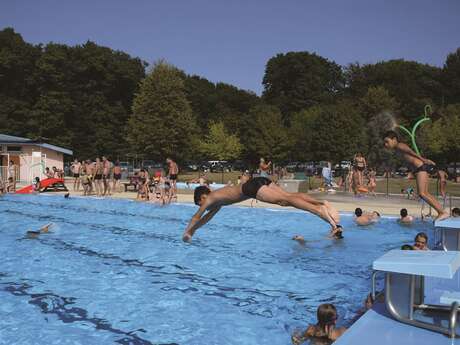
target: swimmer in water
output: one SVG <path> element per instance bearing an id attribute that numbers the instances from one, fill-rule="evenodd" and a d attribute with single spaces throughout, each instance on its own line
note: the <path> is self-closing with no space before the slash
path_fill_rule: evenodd
<path id="1" fill-rule="evenodd" d="M 194 203 L 201 207 L 191 219 L 183 235 L 183 241 L 190 242 L 196 230 L 211 220 L 222 206 L 233 204 L 252 198 L 265 202 L 285 206 L 290 206 L 313 213 L 331 225 L 331 235 L 341 231 L 338 225 L 340 217 L 337 211 L 326 201 L 318 201 L 302 193 L 290 193 L 285 191 L 266 177 L 255 177 L 240 185 L 234 186 L 227 186 L 212 192 L 207 186 L 200 186 L 195 189 L 194 194 Z"/>
<path id="2" fill-rule="evenodd" d="M 50 228 L 53 224 L 54 223 L 49 223 L 36 230 L 28 230 L 26 233 L 27 237 L 30 238 L 35 238 L 39 236 L 40 234 L 44 233 L 48 233 Z"/>
<path id="3" fill-rule="evenodd" d="M 333 342 L 338 339 L 341 335 L 345 333 L 346 329 L 345 327 L 336 327 L 337 317 L 338 319 L 337 310 L 333 304 L 321 304 L 317 310 L 317 323 L 313 325 L 309 325 L 305 331 L 301 333 L 297 333 L 293 334 L 291 339 L 293 344 L 297 345 L 301 344 L 307 340 L 325 340 L 329 343 Z"/>
<path id="4" fill-rule="evenodd" d="M 408 213 L 407 209 L 404 208 L 400 210 L 400 217 L 399 222 L 403 224 L 410 224 L 412 223 L 414 219 L 412 216 L 408 215 Z"/>

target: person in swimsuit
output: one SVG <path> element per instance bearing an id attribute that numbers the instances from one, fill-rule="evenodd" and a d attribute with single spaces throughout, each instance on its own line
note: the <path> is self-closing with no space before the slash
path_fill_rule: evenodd
<path id="1" fill-rule="evenodd" d="M 449 212 L 444 211 L 438 200 L 428 192 L 429 176 L 437 172 L 436 164 L 432 161 L 421 156 L 416 153 L 406 144 L 399 141 L 399 138 L 397 133 L 393 131 L 388 131 L 384 137 L 384 144 L 387 149 L 391 149 L 401 153 L 403 157 L 413 168 L 413 172 L 416 178 L 417 188 L 419 196 L 433 208 L 437 211 L 438 215 L 436 219 L 440 221 L 449 217 Z"/>
<path id="2" fill-rule="evenodd" d="M 266 177 L 255 177 L 242 184 L 234 186 L 226 186 L 218 190 L 212 191 L 206 186 L 200 186 L 195 189 L 194 194 L 194 203 L 201 207 L 191 219 L 183 235 L 183 241 L 190 242 L 196 230 L 211 220 L 222 206 L 233 204 L 252 198 L 265 202 L 285 206 L 292 206 L 298 209 L 305 210 L 318 216 L 331 225 L 331 235 L 333 236 L 342 231 L 339 223 L 340 217 L 337 211 L 326 201 L 318 201 L 303 193 L 290 193 L 285 191 Z"/>
<path id="3" fill-rule="evenodd" d="M 368 173 L 368 193 L 374 195 L 372 196 L 376 196 L 375 190 L 377 185 L 376 180 L 376 172 L 375 170 L 371 168 Z"/>
<path id="4" fill-rule="evenodd" d="M 103 195 L 111 195 L 110 179 L 111 173 L 112 163 L 107 159 L 108 158 L 104 156 L 102 157 L 103 175 Z"/>
<path id="5" fill-rule="evenodd" d="M 97 196 L 102 196 L 103 187 L 102 183 L 103 173 L 103 165 L 99 157 L 97 157 L 96 160 L 94 167 L 94 181 L 96 193 Z"/>
<path id="6" fill-rule="evenodd" d="M 267 163 L 266 163 L 264 158 L 260 158 L 259 168 L 260 172 L 260 176 L 263 177 L 267 177 L 269 176 L 270 168 L 272 164 L 272 162 L 270 161 Z"/>
<path id="7" fill-rule="evenodd" d="M 408 215 L 408 212 L 406 208 L 404 208 L 400 210 L 400 217 L 398 220 L 400 223 L 405 224 L 411 224 L 414 220 L 414 218 L 412 216 Z"/>
<path id="8" fill-rule="evenodd" d="M 336 324 L 338 316 L 335 306 L 327 303 L 319 305 L 317 312 L 317 323 L 313 325 L 309 325 L 305 331 L 301 333 L 294 333 L 291 338 L 293 345 L 299 345 L 307 340 L 311 340 L 310 344 L 330 344 L 339 338 L 347 329 L 344 327 L 336 328 Z"/>
<path id="9" fill-rule="evenodd" d="M 112 190 L 115 192 L 120 192 L 120 182 L 122 174 L 121 173 L 121 169 L 120 162 L 117 160 L 114 165 L 113 172 L 113 179 Z"/>
<path id="10" fill-rule="evenodd" d="M 71 166 L 71 170 L 73 178 L 74 178 L 73 189 L 74 191 L 78 191 L 80 186 L 80 182 L 81 164 L 78 160 L 79 159 L 75 159 Z"/>
<path id="11" fill-rule="evenodd" d="M 178 164 L 171 159 L 172 158 L 168 158 L 167 157 L 166 162 L 168 165 L 168 171 L 169 179 L 171 187 L 171 197 L 173 198 L 177 198 L 177 187 L 176 183 L 179 171 Z"/>
<path id="12" fill-rule="evenodd" d="M 446 191 L 447 181 L 448 175 L 445 170 L 441 169 L 440 168 L 437 172 L 437 176 L 439 181 L 439 190 L 441 195 L 444 201 L 446 198 Z"/>
<path id="13" fill-rule="evenodd" d="M 364 172 L 367 166 L 366 160 L 359 151 L 355 156 L 354 159 L 353 165 L 356 175 L 357 173 L 358 187 L 365 185 L 364 184 Z"/>

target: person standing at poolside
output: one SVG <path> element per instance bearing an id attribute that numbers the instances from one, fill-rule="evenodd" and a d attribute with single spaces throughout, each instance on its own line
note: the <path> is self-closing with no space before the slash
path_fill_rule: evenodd
<path id="1" fill-rule="evenodd" d="M 103 169 L 104 171 L 103 165 L 99 157 L 97 157 L 94 166 L 94 181 L 96 193 L 97 196 L 102 196 L 103 187 L 102 183 L 103 173 Z"/>
<path id="2" fill-rule="evenodd" d="M 384 137 L 384 144 L 387 149 L 391 149 L 402 154 L 403 158 L 413 167 L 419 196 L 437 211 L 438 215 L 436 219 L 439 220 L 443 220 L 449 217 L 449 213 L 444 210 L 441 205 L 435 197 L 429 193 L 428 189 L 429 179 L 429 174 L 433 174 L 437 172 L 437 168 L 434 162 L 419 155 L 412 150 L 407 144 L 400 142 L 397 133 L 393 131 L 388 131 Z"/>
<path id="3" fill-rule="evenodd" d="M 120 192 L 120 182 L 122 174 L 121 173 L 121 169 L 120 162 L 117 160 L 114 165 L 113 172 L 113 181 L 112 190 L 115 192 Z"/>
<path id="4" fill-rule="evenodd" d="M 259 168 L 260 172 L 260 177 L 269 177 L 270 167 L 272 163 L 270 160 L 268 163 L 265 163 L 265 159 L 264 158 L 260 158 Z"/>
<path id="5" fill-rule="evenodd" d="M 444 201 L 446 198 L 446 190 L 448 175 L 445 170 L 439 169 L 437 173 L 437 176 L 439 180 L 440 193 Z"/>
<path id="6" fill-rule="evenodd" d="M 95 170 L 95 163 L 88 159 L 86 162 L 85 167 L 86 173 L 88 177 L 89 184 L 88 188 L 87 195 L 90 195 L 93 191 L 94 172 Z"/>
<path id="7" fill-rule="evenodd" d="M 363 155 L 359 152 L 354 156 L 353 165 L 353 167 L 355 172 L 357 175 L 358 187 L 360 187 L 364 185 L 364 172 L 367 166 L 366 160 Z"/>
<path id="8" fill-rule="evenodd" d="M 226 186 L 212 192 L 208 186 L 200 186 L 195 189 L 194 194 L 194 203 L 201 207 L 191 219 L 183 235 L 183 241 L 190 242 L 196 230 L 211 220 L 223 206 L 229 205 L 253 198 L 265 202 L 282 206 L 292 206 L 298 209 L 307 211 L 316 215 L 331 225 L 331 235 L 333 236 L 342 231 L 339 223 L 340 217 L 337 211 L 326 201 L 318 201 L 303 193 L 290 193 L 285 191 L 266 177 L 255 177 L 240 185 L 234 186 Z"/>
<path id="9" fill-rule="evenodd" d="M 372 168 L 370 168 L 368 174 L 368 193 L 374 195 L 372 196 L 376 196 L 375 190 L 377 185 L 376 178 L 376 171 Z"/>
<path id="10" fill-rule="evenodd" d="M 171 187 L 171 198 L 177 198 L 177 187 L 176 183 L 179 171 L 178 164 L 171 159 L 172 158 L 168 158 L 167 157 L 166 162 L 168 165 L 168 175 Z"/>
<path id="11" fill-rule="evenodd" d="M 16 190 L 17 177 L 18 169 L 17 165 L 15 164 L 13 160 L 10 160 L 8 167 L 8 172 L 9 178 L 12 178 L 13 184 L 14 184 L 13 189 Z"/>
<path id="12" fill-rule="evenodd" d="M 103 176 L 102 174 L 103 182 L 103 195 L 111 195 L 110 179 L 111 175 L 111 171 L 112 163 L 108 160 L 106 156 L 102 156 Z"/>
<path id="13" fill-rule="evenodd" d="M 81 164 L 78 160 L 79 159 L 75 159 L 71 166 L 71 171 L 74 179 L 73 188 L 74 191 L 78 191 L 80 186 L 80 182 Z"/>

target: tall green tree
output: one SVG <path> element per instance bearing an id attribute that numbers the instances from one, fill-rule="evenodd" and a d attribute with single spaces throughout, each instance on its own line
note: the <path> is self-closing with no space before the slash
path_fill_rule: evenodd
<path id="1" fill-rule="evenodd" d="M 440 68 L 427 65 L 412 61 L 407 61 L 400 59 L 364 65 L 354 64 L 349 65 L 345 70 L 346 82 L 347 88 L 345 94 L 350 98 L 354 99 L 362 97 L 367 93 L 369 87 L 375 87 L 382 86 L 387 90 L 392 98 L 393 96 L 400 106 L 399 110 L 403 119 L 409 122 L 423 114 L 423 109 L 426 104 L 442 104 L 444 90 L 442 81 Z"/>
<path id="2" fill-rule="evenodd" d="M 387 149 L 385 150 L 382 137 L 386 131 L 393 129 L 397 123 L 397 117 L 396 112 L 399 106 L 395 98 L 391 97 L 388 91 L 383 86 L 369 87 L 366 94 L 360 100 L 360 113 L 368 123 L 362 130 L 367 130 L 368 143 L 363 143 L 363 148 L 361 151 L 365 154 L 369 164 L 376 167 L 387 167 L 395 165 L 394 158 Z"/>
<path id="3" fill-rule="evenodd" d="M 433 122 L 428 124 L 422 128 L 418 137 L 425 154 L 432 158 L 440 164 L 444 164 L 452 162 L 458 162 L 460 155 L 460 104 L 450 104 L 445 108 L 438 110 L 441 115 L 438 119 Z"/>
<path id="4" fill-rule="evenodd" d="M 193 141 L 193 137 L 196 132 L 195 121 L 190 105 L 186 97 L 183 73 L 173 66 L 164 61 L 157 61 L 148 75 L 142 82 L 133 104 L 133 112 L 129 120 L 128 139 L 132 152 L 143 154 L 147 157 L 160 160 L 170 156 L 180 159 L 186 158 L 190 153 L 190 146 Z"/>
<path id="5" fill-rule="evenodd" d="M 240 137 L 244 138 L 244 155 L 247 160 L 257 164 L 260 157 L 265 157 L 276 162 L 280 162 L 285 161 L 288 157 L 291 144 L 287 131 L 283 123 L 283 119 L 280 111 L 277 107 L 268 105 L 257 105 L 250 110 L 245 125 L 240 128 Z"/>
<path id="6" fill-rule="evenodd" d="M 209 159 L 226 160 L 232 160 L 240 157 L 242 146 L 239 139 L 236 135 L 229 133 L 222 122 L 218 122 L 216 123 L 210 123 L 209 128 L 209 133 L 205 136 L 205 140 L 201 143 L 200 148 L 201 151 L 204 156 Z"/>
<path id="7" fill-rule="evenodd" d="M 340 102 L 334 105 L 323 106 L 320 111 L 313 125 L 311 148 L 314 160 L 329 160 L 335 162 L 345 159 L 351 159 L 356 152 L 362 152 L 365 148 L 367 141 L 367 134 L 365 130 L 365 123 L 363 118 L 359 112 L 359 109 L 353 103 L 345 102 Z"/>
<path id="8" fill-rule="evenodd" d="M 313 53 L 305 52 L 290 52 L 285 54 L 279 54 L 269 60 L 266 66 L 263 82 L 264 87 L 263 98 L 270 104 L 277 106 L 281 111 L 288 123 L 290 115 L 309 107 L 321 104 L 331 103 L 335 97 L 343 88 L 343 74 L 340 66 L 335 63 Z"/>
<path id="9" fill-rule="evenodd" d="M 443 69 L 442 73 L 443 81 L 445 85 L 445 91 L 447 98 L 447 103 L 460 103 L 460 47 L 455 51 L 448 55 L 445 63 Z"/>

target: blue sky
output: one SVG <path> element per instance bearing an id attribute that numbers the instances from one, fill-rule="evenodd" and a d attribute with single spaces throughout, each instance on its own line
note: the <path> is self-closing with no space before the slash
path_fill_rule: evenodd
<path id="1" fill-rule="evenodd" d="M 279 53 L 291 51 L 311 51 L 343 65 L 353 62 L 368 63 L 397 58 L 402 58 L 442 66 L 448 53 L 460 48 L 460 0 L 288 0 L 284 1 L 266 0 L 208 0 L 170 1 L 70 0 L 1 0 L 0 5 L 0 28 L 11 26 L 29 42 L 36 43 L 58 42 L 72 45 L 81 44 L 89 40 L 137 56 L 150 63 L 162 58 L 191 74 L 197 74 L 215 82 L 220 81 L 230 83 L 242 88 L 261 93 L 265 65 L 269 58 Z"/>

